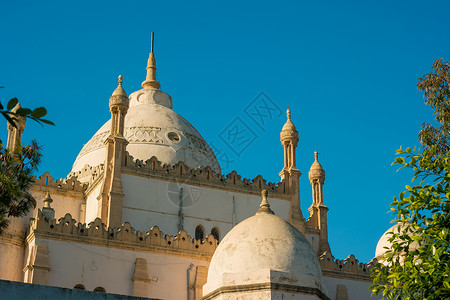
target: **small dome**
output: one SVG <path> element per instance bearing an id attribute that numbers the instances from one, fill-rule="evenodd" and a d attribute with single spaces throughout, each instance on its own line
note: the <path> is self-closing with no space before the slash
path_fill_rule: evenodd
<path id="1" fill-rule="evenodd" d="M 318 159 L 318 152 L 314 151 L 316 152 L 314 152 L 315 160 L 312 165 L 310 169 L 311 171 L 316 170 L 323 170 L 323 168 L 319 162 Z"/>
<path id="2" fill-rule="evenodd" d="M 130 107 L 125 117 L 125 128 L 124 135 L 128 143 L 127 150 L 134 159 L 146 160 L 154 156 L 166 164 L 174 164 L 181 161 L 190 168 L 204 167 L 209 166 L 216 172 L 221 173 L 220 166 L 212 150 L 200 134 L 189 122 L 176 112 L 172 110 L 172 98 L 167 94 L 157 89 L 142 89 L 130 94 Z M 73 165 L 72 172 L 76 172 L 82 169 L 85 165 L 96 166 L 104 163 L 106 152 L 105 140 L 109 134 L 112 120 L 108 120 L 83 147 Z"/>
<path id="3" fill-rule="evenodd" d="M 315 160 L 312 165 L 309 172 L 309 179 L 311 180 L 320 178 L 324 180 L 325 178 L 325 172 L 321 164 L 319 163 L 318 158 L 318 152 L 315 151 L 314 154 L 315 156 Z"/>
<path id="4" fill-rule="evenodd" d="M 302 233 L 285 220 L 273 214 L 267 204 L 265 208 L 263 204 L 257 214 L 243 221 L 233 228 L 224 238 L 213 255 L 208 272 L 207 283 L 204 287 L 204 295 L 224 286 L 229 286 L 267 282 L 273 282 L 307 287 L 323 291 L 321 268 L 316 254 L 311 246 Z"/>
<path id="5" fill-rule="evenodd" d="M 296 131 L 296 128 L 294 124 L 292 123 L 291 118 L 291 114 L 290 109 L 287 109 L 287 120 L 283 127 L 282 126 L 282 131 Z"/>

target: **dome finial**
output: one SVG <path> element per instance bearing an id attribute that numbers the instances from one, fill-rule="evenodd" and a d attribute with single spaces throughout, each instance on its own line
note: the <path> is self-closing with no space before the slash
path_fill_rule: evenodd
<path id="1" fill-rule="evenodd" d="M 314 153 L 315 161 L 319 162 L 318 161 L 318 153 L 316 150 Z"/>
<path id="2" fill-rule="evenodd" d="M 156 62 L 154 54 L 154 32 L 152 32 L 151 35 L 151 53 L 150 51 L 147 67 L 147 73 L 146 80 L 142 83 L 142 87 L 145 89 L 159 89 L 161 84 L 157 81 L 156 76 Z"/>
<path id="3" fill-rule="evenodd" d="M 112 95 L 115 96 L 127 96 L 126 92 L 125 91 L 122 86 L 123 78 L 123 76 L 121 75 L 119 75 L 118 80 L 118 85 L 116 89 L 114 91 Z"/>
<path id="4" fill-rule="evenodd" d="M 270 205 L 267 200 L 268 192 L 267 190 L 263 190 L 261 191 L 262 199 L 259 210 L 255 213 L 258 214 L 265 213 L 270 214 L 274 214 L 274 212 L 270 209 Z"/>
<path id="5" fill-rule="evenodd" d="M 47 192 L 43 200 L 44 204 L 44 207 L 49 208 L 51 208 L 51 204 L 53 201 L 53 199 L 51 197 L 49 192 Z"/>
<path id="6" fill-rule="evenodd" d="M 289 120 L 291 120 L 291 112 L 289 108 L 288 108 L 286 112 L 287 118 Z"/>

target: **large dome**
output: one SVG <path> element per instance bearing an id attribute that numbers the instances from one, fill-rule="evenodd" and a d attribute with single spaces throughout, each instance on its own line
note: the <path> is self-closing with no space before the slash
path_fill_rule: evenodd
<path id="1" fill-rule="evenodd" d="M 130 107 L 125 118 L 125 137 L 128 142 L 127 150 L 134 159 L 146 160 L 154 156 L 166 164 L 173 164 L 182 161 L 186 165 L 193 168 L 210 166 L 216 172 L 221 173 L 220 166 L 212 150 L 200 134 L 189 122 L 176 112 L 172 110 L 172 100 L 169 95 L 157 89 L 150 89 L 146 88 L 135 92 L 130 95 Z M 84 146 L 75 161 L 72 169 L 72 173 L 80 170 L 86 165 L 94 166 L 105 163 L 106 148 L 104 142 L 109 134 L 111 126 L 111 119 L 104 124 Z"/>
<path id="2" fill-rule="evenodd" d="M 322 272 L 317 256 L 313 249 L 302 233 L 285 220 L 270 213 L 258 212 L 257 214 L 241 222 L 228 233 L 220 243 L 213 256 L 208 270 L 207 283 L 204 287 L 204 294 L 210 293 L 223 287 L 246 284 L 255 284 L 268 281 L 281 284 L 306 287 L 322 291 L 326 290 L 322 285 Z"/>

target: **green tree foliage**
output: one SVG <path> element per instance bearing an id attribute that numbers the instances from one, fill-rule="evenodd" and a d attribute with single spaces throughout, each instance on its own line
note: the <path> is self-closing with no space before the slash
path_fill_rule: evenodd
<path id="1" fill-rule="evenodd" d="M 426 150 L 435 144 L 439 153 L 447 153 L 450 149 L 450 90 L 449 86 L 450 82 L 450 64 L 441 59 L 442 60 L 436 60 L 433 65 L 433 72 L 420 78 L 417 86 L 419 90 L 424 92 L 425 103 L 433 108 L 435 117 L 439 124 L 439 126 L 434 126 L 428 123 L 422 124 L 422 129 L 419 133 L 419 140 Z"/>
<path id="2" fill-rule="evenodd" d="M 36 205 L 36 202 L 29 190 L 33 182 L 32 172 L 36 170 L 41 157 L 38 144 L 34 140 L 30 146 L 23 147 L 19 146 L 14 151 L 10 151 L 5 148 L 0 139 L 0 234 L 8 227 L 9 221 L 9 217 L 18 217 L 26 215 L 30 209 Z M 39 107 L 33 110 L 26 108 L 22 108 L 14 109 L 18 103 L 18 98 L 13 98 L 8 101 L 6 108 L 0 103 L 0 113 L 12 126 L 17 128 L 17 122 L 19 117 L 25 117 L 33 120 L 39 123 L 54 125 L 53 122 L 42 118 L 48 113 L 44 107 Z"/>
<path id="3" fill-rule="evenodd" d="M 41 157 L 39 147 L 34 140 L 30 146 L 23 147 L 19 146 L 12 152 L 4 148 L 0 140 L 0 235 L 7 227 L 9 222 L 8 217 L 18 217 L 26 215 L 27 212 L 36 205 L 36 201 L 29 191 L 33 181 L 32 172 L 36 170 Z"/>
<path id="4" fill-rule="evenodd" d="M 391 209 L 396 217 L 394 222 L 399 224 L 389 234 L 389 241 L 392 245 L 387 250 L 382 261 L 372 271 L 373 283 L 372 288 L 374 293 L 383 295 L 383 299 L 450 299 L 450 150 L 450 122 L 450 96 L 449 75 L 450 65 L 442 60 L 437 60 L 433 65 L 433 72 L 419 79 L 418 89 L 424 91 L 425 103 L 433 108 L 436 119 L 441 125 L 437 126 L 424 124 L 419 134 L 419 139 L 424 148 L 422 152 L 413 151 L 409 148 L 397 150 L 398 156 L 393 164 L 400 165 L 400 169 L 407 168 L 414 172 L 413 182 L 414 186 L 406 186 L 406 190 L 396 197 L 391 205 Z"/>
<path id="5" fill-rule="evenodd" d="M 11 98 L 6 107 L 6 110 L 0 102 L 0 114 L 11 124 L 16 127 L 17 116 L 18 117 L 22 116 L 35 121 L 39 123 L 43 123 L 51 125 L 54 125 L 54 123 L 50 121 L 42 118 L 47 114 L 47 110 L 43 107 L 38 107 L 33 110 L 26 108 L 20 108 L 16 111 L 13 111 L 13 109 L 18 103 L 18 98 Z"/>
<path id="6" fill-rule="evenodd" d="M 406 186 L 406 191 L 395 197 L 390 209 L 397 215 L 395 221 L 400 224 L 390 234 L 391 248 L 387 250 L 384 256 L 384 261 L 371 271 L 374 279 L 373 291 L 377 294 L 381 292 L 385 299 L 450 299 L 450 180 L 450 154 L 439 154 L 438 147 L 434 145 L 420 153 L 414 153 L 409 147 L 405 150 L 397 150 L 398 157 L 394 163 L 399 165 L 403 168 L 411 168 L 414 172 L 414 180 L 421 182 L 415 186 Z"/>

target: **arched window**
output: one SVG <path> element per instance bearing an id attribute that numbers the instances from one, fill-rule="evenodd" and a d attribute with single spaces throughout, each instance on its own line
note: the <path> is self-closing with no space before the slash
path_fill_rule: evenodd
<path id="1" fill-rule="evenodd" d="M 200 240 L 202 240 L 204 237 L 204 229 L 202 225 L 198 225 L 195 230 L 195 239 Z"/>
<path id="2" fill-rule="evenodd" d="M 99 292 L 107 293 L 106 292 L 106 290 L 102 287 L 96 287 L 94 290 L 94 291 Z"/>
<path id="3" fill-rule="evenodd" d="M 211 235 L 213 235 L 215 239 L 219 241 L 219 237 L 220 237 L 219 233 L 219 229 L 216 227 L 215 227 L 211 229 Z"/>
<path id="4" fill-rule="evenodd" d="M 74 289 L 83 290 L 85 290 L 85 286 L 81 284 L 76 284 L 74 287 Z"/>

